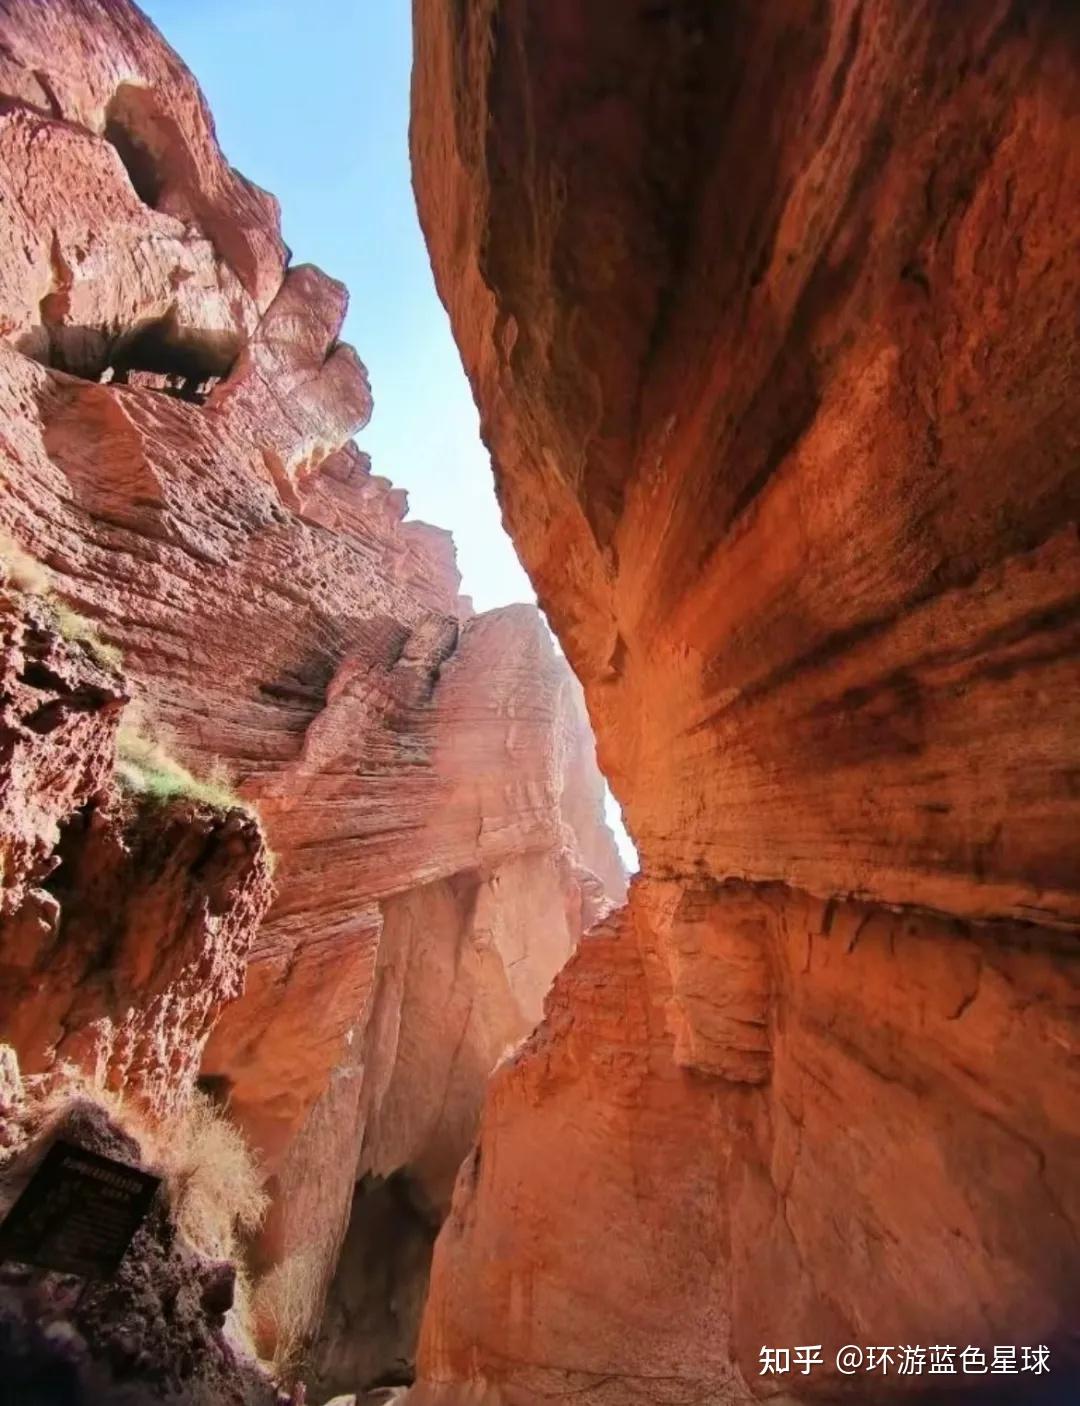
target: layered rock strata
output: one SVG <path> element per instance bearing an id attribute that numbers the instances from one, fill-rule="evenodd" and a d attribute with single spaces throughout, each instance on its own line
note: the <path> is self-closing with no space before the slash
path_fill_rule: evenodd
<path id="1" fill-rule="evenodd" d="M 365 369 L 340 338 L 346 291 L 315 268 L 289 265 L 274 200 L 227 166 L 196 83 L 134 5 L 93 0 L 8 0 L 0 9 L 0 456 L 0 527 L 47 572 L 47 591 L 83 642 L 37 638 L 33 612 L 5 638 L 5 918 L 3 1032 L 33 1071 L 75 1060 L 158 1110 L 182 1100 L 195 1081 L 226 1104 L 261 1156 L 274 1200 L 254 1266 L 279 1289 L 303 1282 L 302 1336 L 316 1314 L 347 1224 L 357 1177 L 409 1176 L 436 1220 L 474 1131 L 483 1080 L 504 1049 L 529 1031 L 548 983 L 583 931 L 625 884 L 602 814 L 602 789 L 579 688 L 532 606 L 473 616 L 462 598 L 449 535 L 405 518 L 407 502 L 350 441 L 372 410 Z M 140 747 L 173 756 L 222 795 L 207 807 L 195 792 L 163 806 L 114 785 L 113 750 L 122 714 Z M 272 907 L 266 848 L 246 807 L 255 807 L 275 862 Z M 268 1350 L 283 1310 L 272 1300 L 262 1323 Z"/>
<path id="2" fill-rule="evenodd" d="M 628 909 L 584 944 L 550 996 L 545 1023 L 492 1084 L 479 1141 L 436 1249 L 417 1402 L 551 1403 L 874 1399 L 1060 1393 L 1079 1371 L 1074 1308 L 1080 1281 L 1078 1018 L 1078 507 L 1077 16 L 1054 2 L 956 8 L 875 0 L 787 6 L 415 0 L 412 143 L 415 187 L 435 272 L 478 401 L 506 522 L 588 700 L 602 758 L 642 858 Z M 843 1344 L 1048 1344 L 1054 1366 L 1044 1379 L 844 1380 L 834 1361 Z M 762 1376 L 760 1348 L 823 1344 L 824 1364 L 809 1375 Z"/>

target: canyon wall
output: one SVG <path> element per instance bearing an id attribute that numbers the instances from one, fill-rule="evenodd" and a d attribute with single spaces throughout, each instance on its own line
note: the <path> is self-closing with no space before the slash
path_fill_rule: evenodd
<path id="1" fill-rule="evenodd" d="M 1074 8 L 1050 0 L 965 6 L 880 0 L 714 5 L 414 0 L 413 177 L 433 266 L 480 409 L 505 521 L 588 700 L 600 755 L 642 859 L 627 908 L 587 938 L 554 986 L 541 1027 L 496 1075 L 436 1253 L 413 1402 L 503 1406 L 793 1400 L 1065 1400 L 1080 1371 L 1074 1307 L 1080 1290 L 1079 870 L 1080 400 L 1077 368 L 1080 30 Z M 841 1346 L 1047 1344 L 1050 1375 L 908 1377 L 837 1369 Z M 824 1361 L 808 1373 L 762 1373 L 761 1348 L 820 1344 Z"/>
<path id="2" fill-rule="evenodd" d="M 624 894 L 625 878 L 602 814 L 603 794 L 580 688 L 531 605 L 474 615 L 462 597 L 449 534 L 406 519 L 407 502 L 351 442 L 372 411 L 365 369 L 339 337 L 347 294 L 317 268 L 291 265 L 274 200 L 226 164 L 197 84 L 134 5 L 113 0 L 8 0 L 0 6 L 0 522 L 8 590 L 2 596 L 4 871 L 0 1029 L 32 1076 L 72 1063 L 160 1117 L 175 1112 L 198 1086 L 229 1109 L 260 1157 L 273 1201 L 253 1267 L 279 1296 L 302 1286 L 298 1333 L 309 1330 L 332 1274 L 359 1179 L 405 1178 L 430 1224 L 437 1224 L 474 1131 L 484 1079 L 497 1059 L 532 1028 L 549 982 L 586 928 Z M 285 1311 L 272 1297 L 259 1331 L 273 1340 Z"/>

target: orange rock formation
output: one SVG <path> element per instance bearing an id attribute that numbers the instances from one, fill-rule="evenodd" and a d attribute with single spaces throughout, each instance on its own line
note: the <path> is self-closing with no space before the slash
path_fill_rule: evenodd
<path id="1" fill-rule="evenodd" d="M 1080 187 L 1077 15 L 1054 1 L 957 7 L 886 0 L 735 5 L 416 0 L 412 141 L 416 192 L 437 278 L 481 411 L 506 522 L 589 701 L 601 758 L 642 856 L 628 908 L 586 940 L 556 984 L 541 1028 L 497 1077 L 436 1252 L 417 1402 L 607 1406 L 681 1401 L 954 1399 L 1052 1399 L 1080 1372 L 1075 1309 L 1080 1284 L 1077 780 L 1080 773 L 1077 306 Z M 834 1354 L 846 1344 L 1049 1344 L 1054 1367 L 1046 1379 L 845 1379 Z M 761 1347 L 823 1344 L 824 1364 L 810 1376 L 761 1376 Z"/>
<path id="2" fill-rule="evenodd" d="M 73 631 L 29 582 L 3 603 L 4 929 L 0 932 L 1 1030 L 30 1074 L 75 1059 L 158 1110 L 184 1101 L 197 1078 L 227 1103 L 262 1157 L 274 1197 L 257 1268 L 305 1259 L 315 1314 L 345 1230 L 356 1178 L 403 1172 L 436 1218 L 475 1130 L 483 1082 L 497 1058 L 532 1028 L 547 986 L 585 928 L 623 896 L 626 881 L 602 817 L 602 790 L 580 689 L 533 606 L 474 616 L 461 598 L 449 535 L 405 519 L 406 495 L 375 476 L 351 440 L 372 409 L 365 369 L 338 337 L 346 307 L 345 289 L 312 267 L 289 267 L 274 200 L 227 166 L 194 79 L 127 0 L 11 0 L 0 13 L 0 453 L 0 523 L 19 547 L 48 568 L 52 596 L 84 618 Z M 131 800 L 113 778 L 113 744 L 129 696 L 138 697 L 140 746 L 162 746 L 200 774 L 218 772 L 258 814 L 275 862 L 273 906 L 265 845 L 251 814 L 226 802 Z M 122 652 L 122 669 L 94 661 L 102 643 Z"/>

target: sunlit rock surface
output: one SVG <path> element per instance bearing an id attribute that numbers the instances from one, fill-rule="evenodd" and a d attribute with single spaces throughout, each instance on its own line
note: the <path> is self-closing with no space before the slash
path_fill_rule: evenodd
<path id="1" fill-rule="evenodd" d="M 133 5 L 82 0 L 10 0 L 0 14 L 0 459 L 0 523 L 14 546 L 46 567 L 46 584 L 30 586 L 78 617 L 93 646 L 43 636 L 31 606 L 4 607 L 1 785 L 6 803 L 1 1029 L 33 1071 L 71 1060 L 159 1110 L 186 1097 L 197 1079 L 246 1130 L 267 1174 L 274 1204 L 253 1260 L 258 1277 L 302 1265 L 307 1329 L 318 1315 L 360 1177 L 407 1176 L 436 1222 L 475 1130 L 483 1082 L 497 1059 L 532 1028 L 548 985 L 584 930 L 624 894 L 625 876 L 603 819 L 602 790 L 580 689 L 532 605 L 474 616 L 462 597 L 449 534 L 405 519 L 407 502 L 351 442 L 372 411 L 365 368 L 339 339 L 346 291 L 316 268 L 289 265 L 274 200 L 227 166 L 195 81 Z M 116 731 L 127 724 L 239 803 L 134 800 L 112 780 Z"/>

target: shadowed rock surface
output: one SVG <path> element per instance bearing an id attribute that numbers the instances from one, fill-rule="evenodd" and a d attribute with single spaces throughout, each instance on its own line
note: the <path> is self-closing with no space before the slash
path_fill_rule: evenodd
<path id="1" fill-rule="evenodd" d="M 602 760 L 642 859 L 627 909 L 587 939 L 554 986 L 543 1025 L 491 1084 L 478 1142 L 437 1245 L 414 1402 L 508 1406 L 793 1400 L 1065 1399 L 1080 1374 L 1077 1027 L 1080 501 L 1077 357 L 1078 27 L 1075 9 L 1051 2 L 957 7 L 876 0 L 734 5 L 415 0 L 412 149 L 416 192 L 439 286 L 477 399 L 506 523 L 587 697 Z M 1050 1378 L 841 1379 L 831 1361 L 843 1344 L 1050 1344 Z M 826 1363 L 810 1376 L 761 1376 L 760 1347 L 823 1343 Z"/>

